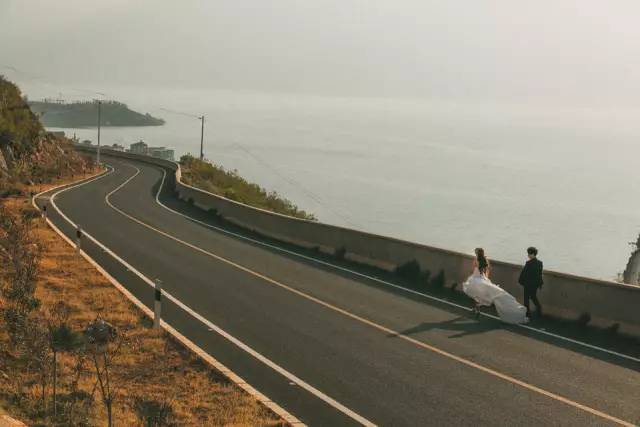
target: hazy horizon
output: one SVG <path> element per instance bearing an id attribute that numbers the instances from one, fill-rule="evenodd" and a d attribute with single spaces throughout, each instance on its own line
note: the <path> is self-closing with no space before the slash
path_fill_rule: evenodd
<path id="1" fill-rule="evenodd" d="M 492 0 L 484 2 L 371 1 L 344 1 L 301 2 L 290 0 L 252 2 L 234 1 L 187 1 L 178 3 L 115 0 L 104 2 L 73 0 L 56 1 L 6 0 L 0 3 L 0 32 L 0 72 L 24 85 L 49 84 L 55 96 L 55 86 L 75 86 L 101 92 L 115 86 L 242 90 L 340 96 L 422 98 L 445 100 L 604 108 L 613 107 L 640 108 L 640 73 L 633 62 L 640 52 L 639 3 L 630 1 L 540 1 L 536 3 Z"/>
<path id="2" fill-rule="evenodd" d="M 114 0 L 109 2 L 6 0 L 0 3 L 0 73 L 17 82 L 30 98 L 62 96 L 66 100 L 95 98 L 95 91 L 167 120 L 165 127 L 105 128 L 102 143 L 128 144 L 141 138 L 153 145 L 168 145 L 180 153 L 199 151 L 200 124 L 195 118 L 160 110 L 164 108 L 206 116 L 205 155 L 229 169 L 238 169 L 243 176 L 281 193 L 328 222 L 462 251 L 484 244 L 496 258 L 520 262 L 523 248 L 532 243 L 542 248 L 548 268 L 611 279 L 627 262 L 629 241 L 637 238 L 637 205 L 633 202 L 635 165 L 640 137 L 640 72 L 634 63 L 640 56 L 640 3 L 581 1 L 540 2 L 489 1 L 481 2 L 371 1 L 186 1 L 179 3 Z M 94 129 L 77 129 L 78 137 L 94 139 Z M 382 191 L 388 203 L 378 201 Z"/>

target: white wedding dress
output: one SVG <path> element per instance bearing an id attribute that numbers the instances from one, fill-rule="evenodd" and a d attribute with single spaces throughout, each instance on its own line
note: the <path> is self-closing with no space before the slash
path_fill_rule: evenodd
<path id="1" fill-rule="evenodd" d="M 488 277 L 480 272 L 476 267 L 471 275 L 463 285 L 463 292 L 476 301 L 478 305 L 486 306 L 495 305 L 496 309 L 501 320 L 506 323 L 515 324 L 527 323 L 528 319 L 526 316 L 526 308 L 518 303 L 514 297 L 499 286 L 491 282 Z"/>

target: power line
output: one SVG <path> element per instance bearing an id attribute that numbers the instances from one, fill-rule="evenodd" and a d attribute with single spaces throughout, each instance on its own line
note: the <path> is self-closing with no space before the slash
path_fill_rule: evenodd
<path id="1" fill-rule="evenodd" d="M 36 74 L 19 69 L 13 66 L 4 64 L 3 68 L 10 70 L 15 73 L 22 76 L 33 83 L 34 83 L 55 88 L 56 90 L 59 89 L 60 85 L 51 81 L 44 77 Z M 83 88 L 70 86 L 66 86 L 66 90 L 67 89 L 81 93 L 96 95 L 107 97 L 107 94 L 103 92 L 90 89 Z"/>
<path id="2" fill-rule="evenodd" d="M 299 189 L 309 198 L 341 219 L 347 224 L 352 227 L 357 228 L 357 227 L 350 219 L 350 218 L 336 210 L 332 207 L 324 202 L 321 198 L 298 182 L 284 175 L 274 167 L 238 143 L 231 144 L 237 147 L 251 157 L 256 161 L 261 164 L 283 180 L 288 183 Z"/>
<path id="3" fill-rule="evenodd" d="M 24 76 L 33 80 L 39 80 L 43 79 L 42 77 L 23 70 L 21 70 L 13 66 L 7 65 L 3 65 L 3 68 L 8 69 L 14 72 L 15 73 L 20 74 Z"/>
<path id="4" fill-rule="evenodd" d="M 82 92 L 95 95 L 99 95 L 103 97 L 107 97 L 107 94 L 105 93 L 92 90 L 88 89 L 78 88 L 74 87 L 70 87 L 69 89 L 80 92 Z"/>
<path id="5" fill-rule="evenodd" d="M 165 108 L 162 108 L 161 106 L 160 110 L 168 112 L 174 114 L 180 115 L 197 119 L 201 119 L 202 116 L 195 115 L 195 114 L 178 111 Z"/>

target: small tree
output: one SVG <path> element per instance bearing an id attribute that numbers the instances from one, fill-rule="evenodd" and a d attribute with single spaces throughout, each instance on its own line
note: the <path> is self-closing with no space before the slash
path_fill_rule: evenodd
<path id="1" fill-rule="evenodd" d="M 117 333 L 116 328 L 109 323 L 100 318 L 98 318 L 85 329 L 85 335 L 88 349 L 93 360 L 100 392 L 107 412 L 108 427 L 113 427 L 113 416 L 112 411 L 113 405 L 116 395 L 110 374 L 113 362 L 120 350 L 124 341 L 124 336 Z"/>
<path id="2" fill-rule="evenodd" d="M 57 380 L 58 376 L 57 367 L 57 357 L 60 352 L 72 352 L 79 348 L 83 343 L 82 336 L 78 333 L 72 330 L 68 324 L 69 308 L 64 302 L 61 301 L 55 304 L 51 312 L 53 316 L 49 318 L 49 343 L 53 358 L 52 362 L 53 370 L 53 404 L 54 416 L 57 416 Z"/>
<path id="3" fill-rule="evenodd" d="M 42 410 L 45 414 L 47 408 L 46 401 L 46 390 L 51 369 L 51 354 L 49 344 L 48 330 L 43 319 L 39 318 L 28 323 L 27 327 L 25 331 L 24 348 L 27 359 L 28 368 L 33 371 L 37 372 L 39 378 L 40 386 Z"/>
<path id="4" fill-rule="evenodd" d="M 71 373 L 71 380 L 68 388 L 69 392 L 66 397 L 64 417 L 60 422 L 66 422 L 70 425 L 88 425 L 89 414 L 93 400 L 93 394 L 80 389 L 79 385 L 80 379 L 85 370 L 85 362 L 89 359 L 83 345 L 73 352 L 75 360 Z"/>

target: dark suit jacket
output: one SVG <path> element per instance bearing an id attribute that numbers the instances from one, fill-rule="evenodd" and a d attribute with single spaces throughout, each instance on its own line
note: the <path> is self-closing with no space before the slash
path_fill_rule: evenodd
<path id="1" fill-rule="evenodd" d="M 529 288 L 537 288 L 542 286 L 543 282 L 542 275 L 543 267 L 543 263 L 536 258 L 527 261 L 519 277 L 519 283 L 523 286 Z"/>

